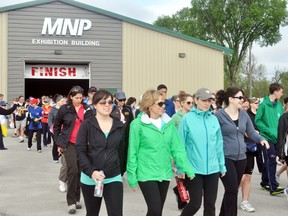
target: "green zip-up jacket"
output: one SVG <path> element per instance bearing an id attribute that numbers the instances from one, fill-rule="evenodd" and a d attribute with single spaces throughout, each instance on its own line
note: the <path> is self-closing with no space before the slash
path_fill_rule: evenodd
<path id="1" fill-rule="evenodd" d="M 128 153 L 127 166 L 127 176 L 128 184 L 133 188 L 137 187 L 138 182 L 151 180 L 156 181 L 170 180 L 173 176 L 172 165 L 172 157 L 179 168 L 180 168 L 190 177 L 194 177 L 195 175 L 191 165 L 188 160 L 184 145 L 176 128 L 170 117 L 165 113 L 161 116 L 162 124 L 161 131 L 153 124 L 147 114 L 142 113 L 142 115 L 137 117 L 130 125 L 130 129 Z"/>
<path id="2" fill-rule="evenodd" d="M 266 140 L 271 142 L 275 144 L 277 143 L 277 138 L 278 122 L 280 117 L 283 113 L 283 107 L 281 103 L 277 100 L 273 103 L 270 101 L 269 96 L 265 96 L 262 102 L 259 106 L 254 121 L 260 132 L 260 135 L 264 137 Z"/>
<path id="3" fill-rule="evenodd" d="M 184 115 L 183 114 L 181 110 L 177 111 L 172 117 L 172 120 L 174 123 L 177 129 L 178 129 L 182 119 Z"/>

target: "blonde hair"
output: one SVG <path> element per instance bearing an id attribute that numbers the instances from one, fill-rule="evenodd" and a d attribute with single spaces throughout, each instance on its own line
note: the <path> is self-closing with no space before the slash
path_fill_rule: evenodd
<path id="1" fill-rule="evenodd" d="M 159 101 L 159 97 L 162 97 L 162 95 L 159 91 L 153 90 L 148 90 L 143 94 L 140 104 L 139 102 L 140 110 L 140 111 L 145 112 L 143 113 L 149 114 L 149 107 L 151 107 L 158 99 Z"/>

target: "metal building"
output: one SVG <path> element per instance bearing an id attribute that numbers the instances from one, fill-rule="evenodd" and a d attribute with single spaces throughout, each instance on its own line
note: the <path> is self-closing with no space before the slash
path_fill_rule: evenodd
<path id="1" fill-rule="evenodd" d="M 177 94 L 180 89 L 192 94 L 200 87 L 209 87 L 213 92 L 224 87 L 224 55 L 233 53 L 230 49 L 183 35 L 133 19 L 71 0 L 39 0 L 0 8 L 0 90 L 9 100 L 24 93 L 26 98 L 30 96 L 38 97 L 42 95 L 52 95 L 56 93 L 67 94 L 72 85 L 80 85 L 86 90 L 92 85 L 98 88 L 104 88 L 112 91 L 121 90 L 125 91 L 127 97 L 132 96 L 138 98 L 145 90 L 155 88 L 162 83 L 168 85 L 168 95 Z"/>

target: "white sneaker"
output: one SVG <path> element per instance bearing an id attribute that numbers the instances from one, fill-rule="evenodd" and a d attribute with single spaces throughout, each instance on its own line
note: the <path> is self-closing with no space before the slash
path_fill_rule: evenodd
<path id="1" fill-rule="evenodd" d="M 248 201 L 242 201 L 240 205 L 240 208 L 245 211 L 250 212 L 254 212 L 255 211 L 255 207 L 254 209 Z"/>
<path id="2" fill-rule="evenodd" d="M 65 192 L 67 191 L 67 184 L 65 182 L 59 181 L 59 190 L 64 193 Z"/>
<path id="3" fill-rule="evenodd" d="M 31 151 L 31 148 L 27 148 L 27 151 Z"/>
<path id="4" fill-rule="evenodd" d="M 43 151 L 41 150 L 36 151 L 39 153 L 40 153 Z"/>

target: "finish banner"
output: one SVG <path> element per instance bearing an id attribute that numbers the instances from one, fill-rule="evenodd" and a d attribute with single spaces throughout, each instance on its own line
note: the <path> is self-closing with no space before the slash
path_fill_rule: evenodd
<path id="1" fill-rule="evenodd" d="M 89 79 L 90 77 L 89 66 L 87 65 L 60 65 L 40 64 L 27 64 L 26 63 L 25 68 L 24 78 L 41 79 Z"/>

